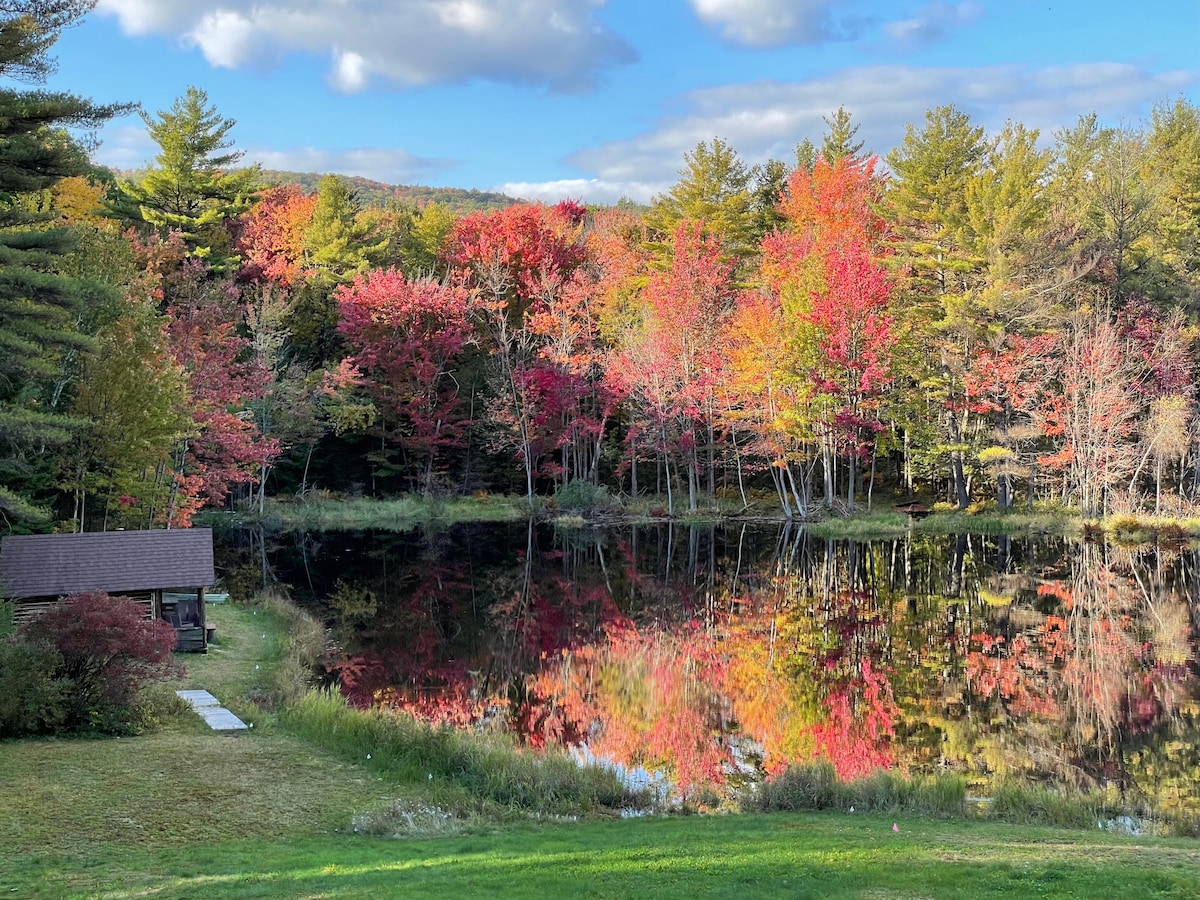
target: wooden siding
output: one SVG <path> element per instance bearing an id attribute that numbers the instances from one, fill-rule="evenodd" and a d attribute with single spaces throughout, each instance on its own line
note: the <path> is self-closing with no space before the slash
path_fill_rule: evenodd
<path id="1" fill-rule="evenodd" d="M 11 601 L 13 605 L 13 626 L 20 626 L 61 602 L 65 598 L 57 597 L 41 597 L 23 598 Z M 157 618 L 156 612 L 157 608 L 156 597 L 159 592 L 151 591 L 135 591 L 122 594 L 144 607 L 143 618 L 150 619 Z"/>

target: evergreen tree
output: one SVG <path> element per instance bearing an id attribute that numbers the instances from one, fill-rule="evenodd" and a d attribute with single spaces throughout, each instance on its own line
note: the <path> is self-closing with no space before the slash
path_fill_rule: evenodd
<path id="1" fill-rule="evenodd" d="M 656 197 L 646 218 L 647 224 L 662 237 L 664 250 L 683 221 L 703 222 L 705 233 L 721 239 L 723 255 L 743 260 L 756 252 L 756 236 L 759 224 L 752 191 L 753 172 L 730 145 L 715 137 L 711 142 L 700 142 L 692 152 L 685 155 L 685 166 L 679 171 L 680 179 L 666 194 Z"/>
<path id="2" fill-rule="evenodd" d="M 104 292 L 96 283 L 59 275 L 56 267 L 74 243 L 71 229 L 51 227 L 54 216 L 25 201 L 28 194 L 49 188 L 64 177 L 83 174 L 89 169 L 85 152 L 65 133 L 65 127 L 96 127 L 128 107 L 116 105 L 101 106 L 71 94 L 0 87 L 0 528 L 7 529 L 47 519 L 36 503 L 39 488 L 34 457 L 47 448 L 65 443 L 77 422 L 63 412 L 63 362 L 91 344 L 77 326 L 88 305 Z M 0 78 L 38 82 L 54 70 L 54 60 L 46 56 L 61 30 L 85 15 L 94 4 L 85 0 L 33 0 L 0 5 Z"/>
<path id="3" fill-rule="evenodd" d="M 190 86 L 184 96 L 176 100 L 171 109 L 152 115 L 141 113 L 152 139 L 160 148 L 154 165 L 140 181 L 123 184 L 111 207 L 118 216 L 143 222 L 164 232 L 173 230 L 181 232 L 193 253 L 220 269 L 229 259 L 231 240 L 224 223 L 250 208 L 259 185 L 259 168 L 233 169 L 243 156 L 242 151 L 234 151 L 230 133 L 236 121 L 220 116 L 204 91 Z"/>
<path id="4" fill-rule="evenodd" d="M 358 203 L 344 180 L 335 175 L 326 175 L 318 182 L 318 195 L 312 222 L 305 235 L 305 260 L 307 265 L 321 280 L 338 283 L 347 282 L 370 267 L 375 257 L 386 249 L 389 240 L 375 233 L 369 221 L 360 219 Z"/>
<path id="5" fill-rule="evenodd" d="M 984 170 L 966 185 L 966 225 L 963 236 L 964 250 L 980 262 L 982 269 L 971 305 L 971 315 L 980 332 L 989 330 L 1000 335 L 1049 326 L 1053 314 L 1043 301 L 1048 295 L 1046 280 L 1053 268 L 1049 258 L 1050 205 L 1046 186 L 1052 153 L 1037 146 L 1039 132 L 1010 122 L 990 145 Z"/>
<path id="6" fill-rule="evenodd" d="M 1089 211 L 1091 205 L 1090 186 L 1103 145 L 1110 139 L 1111 129 L 1100 128 L 1096 113 L 1080 117 L 1073 129 L 1062 128 L 1055 132 L 1055 160 L 1052 166 L 1049 188 L 1051 201 L 1073 225 L 1090 228 Z"/>
<path id="7" fill-rule="evenodd" d="M 423 207 L 416 217 L 411 231 L 403 247 L 403 270 L 410 279 L 418 279 L 422 277 L 443 277 L 447 268 L 441 257 L 441 250 L 452 231 L 457 217 L 448 207 L 435 203 Z"/>
<path id="8" fill-rule="evenodd" d="M 908 124 L 903 142 L 886 157 L 894 177 L 889 197 L 894 211 L 902 259 L 911 265 L 913 273 L 926 289 L 939 296 L 963 292 L 974 263 L 964 252 L 961 239 L 967 220 L 966 196 L 968 183 L 980 173 L 987 151 L 983 128 L 971 124 L 968 115 L 948 105 L 927 112 L 925 127 L 920 131 Z"/>
<path id="9" fill-rule="evenodd" d="M 1147 242 L 1155 227 L 1155 214 L 1161 180 L 1158 173 L 1150 168 L 1146 136 L 1141 130 L 1124 127 L 1110 131 L 1102 145 L 1089 185 L 1091 198 L 1090 211 L 1093 224 L 1102 239 L 1114 269 L 1114 280 L 1117 297 L 1125 298 L 1144 293 L 1155 276 L 1154 262 L 1149 255 Z"/>
<path id="10" fill-rule="evenodd" d="M 928 112 L 922 131 L 909 124 L 902 144 L 888 155 L 887 162 L 894 176 L 887 198 L 891 204 L 898 262 L 909 272 L 906 311 L 912 333 L 921 335 L 914 374 L 924 389 L 927 418 L 939 420 L 943 441 L 934 454 L 948 459 L 954 498 L 961 509 L 969 503 L 964 462 L 966 447 L 963 424 L 967 411 L 964 389 L 966 365 L 975 325 L 970 306 L 981 262 L 964 244 L 970 219 L 967 203 L 967 186 L 980 175 L 987 150 L 983 128 L 971 124 L 968 115 L 948 105 Z"/>
<path id="11" fill-rule="evenodd" d="M 859 159 L 864 157 L 863 150 L 864 142 L 854 140 L 860 126 L 853 124 L 851 114 L 840 105 L 832 117 L 822 117 L 828 129 L 823 139 L 819 154 L 828 162 L 832 163 L 844 157 Z"/>
<path id="12" fill-rule="evenodd" d="M 794 151 L 796 159 L 796 167 L 810 172 L 813 170 L 818 154 L 816 147 L 809 138 L 804 138 L 796 147 Z"/>
<path id="13" fill-rule="evenodd" d="M 784 223 L 785 217 L 779 212 L 779 205 L 786 193 L 787 181 L 791 171 L 787 165 L 779 160 L 769 159 L 766 163 L 753 167 L 754 182 L 752 194 L 753 208 L 756 216 L 755 235 L 759 240 L 779 227 Z"/>
<path id="14" fill-rule="evenodd" d="M 390 241 L 387 234 L 379 235 L 371 218 L 362 216 L 355 196 L 343 179 L 335 175 L 326 175 L 320 179 L 312 220 L 304 235 L 303 267 L 307 276 L 304 283 L 294 292 L 291 307 L 286 322 L 293 359 L 315 369 L 338 358 L 342 348 L 342 339 L 338 332 L 339 313 L 334 293 L 341 284 L 346 284 L 378 263 L 387 252 Z"/>
<path id="15" fill-rule="evenodd" d="M 1162 104 L 1153 109 L 1149 139 L 1150 165 L 1162 174 L 1164 185 L 1158 196 L 1159 204 L 1158 228 L 1162 255 L 1186 287 L 1194 302 L 1200 302 L 1200 107 L 1179 97 L 1173 104 Z"/>

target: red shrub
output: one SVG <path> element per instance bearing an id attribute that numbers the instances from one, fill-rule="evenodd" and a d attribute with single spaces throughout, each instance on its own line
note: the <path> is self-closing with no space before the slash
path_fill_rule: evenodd
<path id="1" fill-rule="evenodd" d="M 64 730 L 130 731 L 137 725 L 140 714 L 138 694 L 145 682 L 171 674 L 175 669 L 171 656 L 176 640 L 172 627 L 164 621 L 144 619 L 144 607 L 125 597 L 112 597 L 100 591 L 72 595 L 22 627 L 16 635 L 18 640 L 47 643 L 55 647 L 63 660 L 55 676 L 69 681 L 71 688 Z"/>

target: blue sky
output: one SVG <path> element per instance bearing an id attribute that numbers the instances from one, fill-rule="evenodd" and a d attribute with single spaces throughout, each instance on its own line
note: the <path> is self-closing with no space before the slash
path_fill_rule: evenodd
<path id="1" fill-rule="evenodd" d="M 1148 0 L 1138 5 L 1101 0 L 967 0 L 963 2 L 856 0 L 99 0 L 96 11 L 58 41 L 59 71 L 49 84 L 101 102 L 134 101 L 151 112 L 168 108 L 191 84 L 204 89 L 220 114 L 238 120 L 232 136 L 247 158 L 273 168 L 361 175 L 383 181 L 499 190 L 531 199 L 611 202 L 623 195 L 645 202 L 674 183 L 684 155 L 700 141 L 720 136 L 752 164 L 773 157 L 791 161 L 793 147 L 805 137 L 820 141 L 826 116 L 843 104 L 860 126 L 859 137 L 881 155 L 901 141 L 906 123 L 919 123 L 931 107 L 953 103 L 993 132 L 1011 119 L 1050 134 L 1093 111 L 1106 123 L 1140 125 L 1156 102 L 1200 98 L 1200 1 Z M 111 123 L 102 133 L 96 161 L 126 169 L 150 160 L 156 150 L 136 115 Z"/>

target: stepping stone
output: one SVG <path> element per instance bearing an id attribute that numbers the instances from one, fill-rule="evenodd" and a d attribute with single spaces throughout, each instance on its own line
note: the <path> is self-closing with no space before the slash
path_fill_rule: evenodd
<path id="1" fill-rule="evenodd" d="M 205 721 L 213 730 L 230 731 L 247 729 L 247 725 L 230 711 L 220 706 L 219 701 L 206 690 L 179 690 L 175 693 L 190 705 Z"/>

